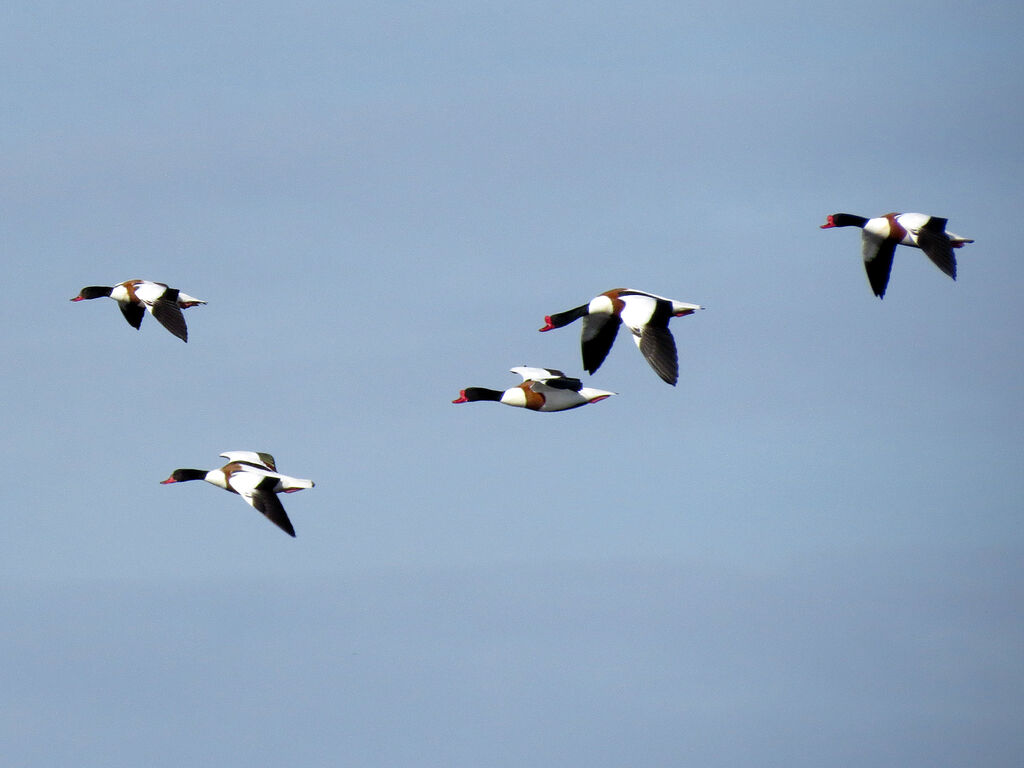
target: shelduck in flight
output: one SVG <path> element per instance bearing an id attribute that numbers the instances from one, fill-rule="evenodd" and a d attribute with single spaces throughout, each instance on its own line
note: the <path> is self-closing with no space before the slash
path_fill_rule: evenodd
<path id="1" fill-rule="evenodd" d="M 501 391 L 478 387 L 471 387 L 461 390 L 459 397 L 451 402 L 460 403 L 482 401 L 492 401 L 536 411 L 549 412 L 566 410 L 601 401 L 617 393 L 582 386 L 580 379 L 568 377 L 560 370 L 520 366 L 509 370 L 524 378 L 520 385 Z"/>
<path id="2" fill-rule="evenodd" d="M 828 216 L 825 224 L 821 225 L 822 229 L 838 227 L 856 226 L 862 229 L 862 256 L 871 287 L 876 297 L 883 298 L 888 284 L 896 245 L 902 245 L 920 248 L 935 265 L 952 279 L 956 279 L 956 261 L 953 249 L 975 241 L 946 231 L 947 219 L 916 213 L 890 213 L 870 219 L 857 215 L 845 213 L 835 213 Z"/>
<path id="3" fill-rule="evenodd" d="M 295 531 L 278 497 L 278 493 L 290 493 L 314 487 L 313 481 L 286 476 L 277 472 L 273 457 L 267 453 L 248 451 L 231 451 L 219 454 L 229 462 L 218 469 L 211 470 L 193 469 L 176 469 L 162 484 L 199 480 L 203 480 L 225 490 L 238 494 L 249 504 L 263 514 L 272 522 L 291 536 L 295 537 Z"/>
<path id="4" fill-rule="evenodd" d="M 71 301 L 79 301 L 107 297 L 115 300 L 128 323 L 138 330 L 147 311 L 170 332 L 187 343 L 187 328 L 181 309 L 208 303 L 183 293 L 162 283 L 143 280 L 128 280 L 111 287 L 105 286 L 86 286 Z"/>
<path id="5" fill-rule="evenodd" d="M 610 350 L 616 337 L 620 324 L 624 324 L 631 332 L 634 341 L 650 365 L 663 381 L 674 386 L 678 379 L 678 359 L 675 341 L 668 327 L 670 318 L 688 315 L 704 308 L 696 304 L 686 303 L 631 289 L 613 289 L 603 293 L 581 306 L 545 317 L 546 326 L 538 330 L 543 332 L 562 327 L 582 318 L 581 346 L 584 369 L 593 374 L 600 367 Z"/>

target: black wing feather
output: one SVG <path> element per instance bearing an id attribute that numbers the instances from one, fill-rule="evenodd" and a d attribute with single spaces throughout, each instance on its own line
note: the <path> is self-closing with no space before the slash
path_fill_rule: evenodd
<path id="1" fill-rule="evenodd" d="M 139 329 L 145 313 L 145 308 L 141 305 L 130 303 L 124 303 L 118 302 L 118 305 L 123 315 L 128 323 L 135 328 Z"/>
<path id="2" fill-rule="evenodd" d="M 884 296 L 889 279 L 895 250 L 897 243 L 892 240 L 882 240 L 874 254 L 870 256 L 865 251 L 864 258 L 864 264 L 870 284 L 875 295 L 880 298 Z"/>
<path id="3" fill-rule="evenodd" d="M 583 366 L 586 371 L 591 374 L 596 372 L 607 356 L 615 340 L 621 321 L 618 315 L 588 315 L 584 317 L 581 339 L 581 346 Z"/>
<path id="4" fill-rule="evenodd" d="M 956 261 L 951 242 L 949 237 L 945 232 L 946 219 L 932 217 L 919 231 L 917 235 L 917 242 L 920 248 L 937 267 L 952 279 L 956 280 Z"/>
<path id="5" fill-rule="evenodd" d="M 580 379 L 562 376 L 561 377 L 546 379 L 542 383 L 553 389 L 559 389 L 579 392 L 583 385 Z"/>
<path id="6" fill-rule="evenodd" d="M 293 527 L 276 493 L 272 490 L 277 484 L 277 478 L 267 477 L 258 485 L 252 495 L 253 506 L 272 522 L 292 537 L 296 535 Z"/>
<path id="7" fill-rule="evenodd" d="M 167 292 L 153 304 L 152 312 L 155 318 L 169 331 L 183 341 L 187 343 L 187 327 L 181 309 L 176 303 L 177 289 L 173 299 L 166 298 Z"/>
<path id="8" fill-rule="evenodd" d="M 640 350 L 651 366 L 663 381 L 671 385 L 676 385 L 678 378 L 678 359 L 676 346 L 673 336 L 667 327 L 647 325 L 640 338 Z"/>

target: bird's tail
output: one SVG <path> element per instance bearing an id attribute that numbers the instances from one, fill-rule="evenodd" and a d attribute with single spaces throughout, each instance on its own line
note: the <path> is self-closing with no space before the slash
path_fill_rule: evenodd
<path id="1" fill-rule="evenodd" d="M 198 305 L 203 305 L 207 304 L 207 301 L 201 300 L 183 293 L 179 291 L 177 302 L 180 307 L 185 308 L 192 307 Z"/>
<path id="2" fill-rule="evenodd" d="M 286 476 L 282 476 L 280 481 L 285 493 L 290 493 L 305 489 L 313 488 L 315 485 L 313 481 L 308 479 L 299 479 Z"/>

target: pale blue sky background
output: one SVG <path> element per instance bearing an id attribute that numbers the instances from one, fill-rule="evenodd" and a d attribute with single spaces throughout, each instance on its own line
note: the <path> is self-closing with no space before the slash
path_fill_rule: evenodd
<path id="1" fill-rule="evenodd" d="M 1019 4 L 829 3 L 327 3 L 33 3 L 3 10 L 0 38 L 6 120 L 0 121 L 0 223 L 8 291 L 2 307 L 4 535 L 0 541 L 0 742 L 9 766 L 627 766 L 1018 765 L 1024 749 L 1022 256 L 1018 237 L 1024 169 L 1024 11 Z M 450 402 L 465 385 L 511 386 L 514 364 L 580 370 L 577 327 L 539 335 L 543 317 L 623 285 L 710 307 L 672 323 L 682 359 L 679 387 L 664 386 L 624 336 L 590 383 L 622 394 L 595 406 L 556 415 Z M 959 251 L 960 278 L 952 283 L 917 251 L 900 249 L 885 302 L 873 298 L 859 259 L 859 231 L 817 229 L 832 211 L 877 215 L 891 210 L 933 213 L 978 242 Z M 159 486 L 174 467 L 215 467 L 224 449 L 270 450 L 282 471 L 316 480 L 317 488 L 284 498 L 299 537 L 292 541 L 236 498 L 204 484 Z M 167 282 L 210 303 L 187 312 L 191 341 L 185 346 L 149 318 L 135 332 L 110 302 L 68 303 L 81 287 L 139 277 Z"/>

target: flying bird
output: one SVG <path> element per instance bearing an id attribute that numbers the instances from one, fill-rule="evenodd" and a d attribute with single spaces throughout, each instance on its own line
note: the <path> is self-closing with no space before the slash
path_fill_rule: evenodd
<path id="1" fill-rule="evenodd" d="M 82 288 L 79 294 L 70 300 L 74 302 L 105 297 L 115 300 L 128 323 L 137 329 L 141 326 L 142 319 L 147 311 L 170 332 L 187 343 L 187 328 L 181 309 L 208 303 L 181 292 L 162 283 L 143 280 L 128 280 L 113 286 L 89 286 Z"/>
<path id="2" fill-rule="evenodd" d="M 634 341 L 650 365 L 663 381 L 674 386 L 678 379 L 678 359 L 675 341 L 668 327 L 670 318 L 687 315 L 704 308 L 696 304 L 686 303 L 631 289 L 613 289 L 603 293 L 581 306 L 545 317 L 546 326 L 538 330 L 543 332 L 562 327 L 582 318 L 581 346 L 584 369 L 591 375 L 600 367 L 614 343 L 620 324 L 624 324 L 631 332 Z"/>
<path id="3" fill-rule="evenodd" d="M 213 470 L 191 469 L 176 469 L 162 484 L 202 480 L 223 489 L 240 495 L 248 503 L 289 535 L 295 538 L 295 531 L 278 497 L 278 493 L 290 493 L 314 487 L 314 481 L 290 477 L 276 472 L 274 458 L 268 453 L 246 451 L 229 451 L 219 455 L 230 460 L 224 466 Z"/>
<path id="4" fill-rule="evenodd" d="M 845 213 L 835 213 L 828 216 L 825 224 L 821 225 L 822 229 L 852 226 L 862 228 L 862 257 L 872 290 L 877 297 L 883 298 L 888 284 L 896 245 L 902 245 L 920 248 L 931 261 L 943 272 L 955 280 L 957 264 L 953 250 L 975 241 L 946 231 L 947 219 L 916 213 L 890 213 L 870 219 L 857 215 Z"/>
<path id="5" fill-rule="evenodd" d="M 562 411 L 601 401 L 617 393 L 582 386 L 580 379 L 568 377 L 560 370 L 520 366 L 509 370 L 523 377 L 522 384 L 503 390 L 496 390 L 479 387 L 471 387 L 461 390 L 459 397 L 451 402 L 460 403 L 482 401 L 496 401 L 510 406 L 545 412 Z"/>

